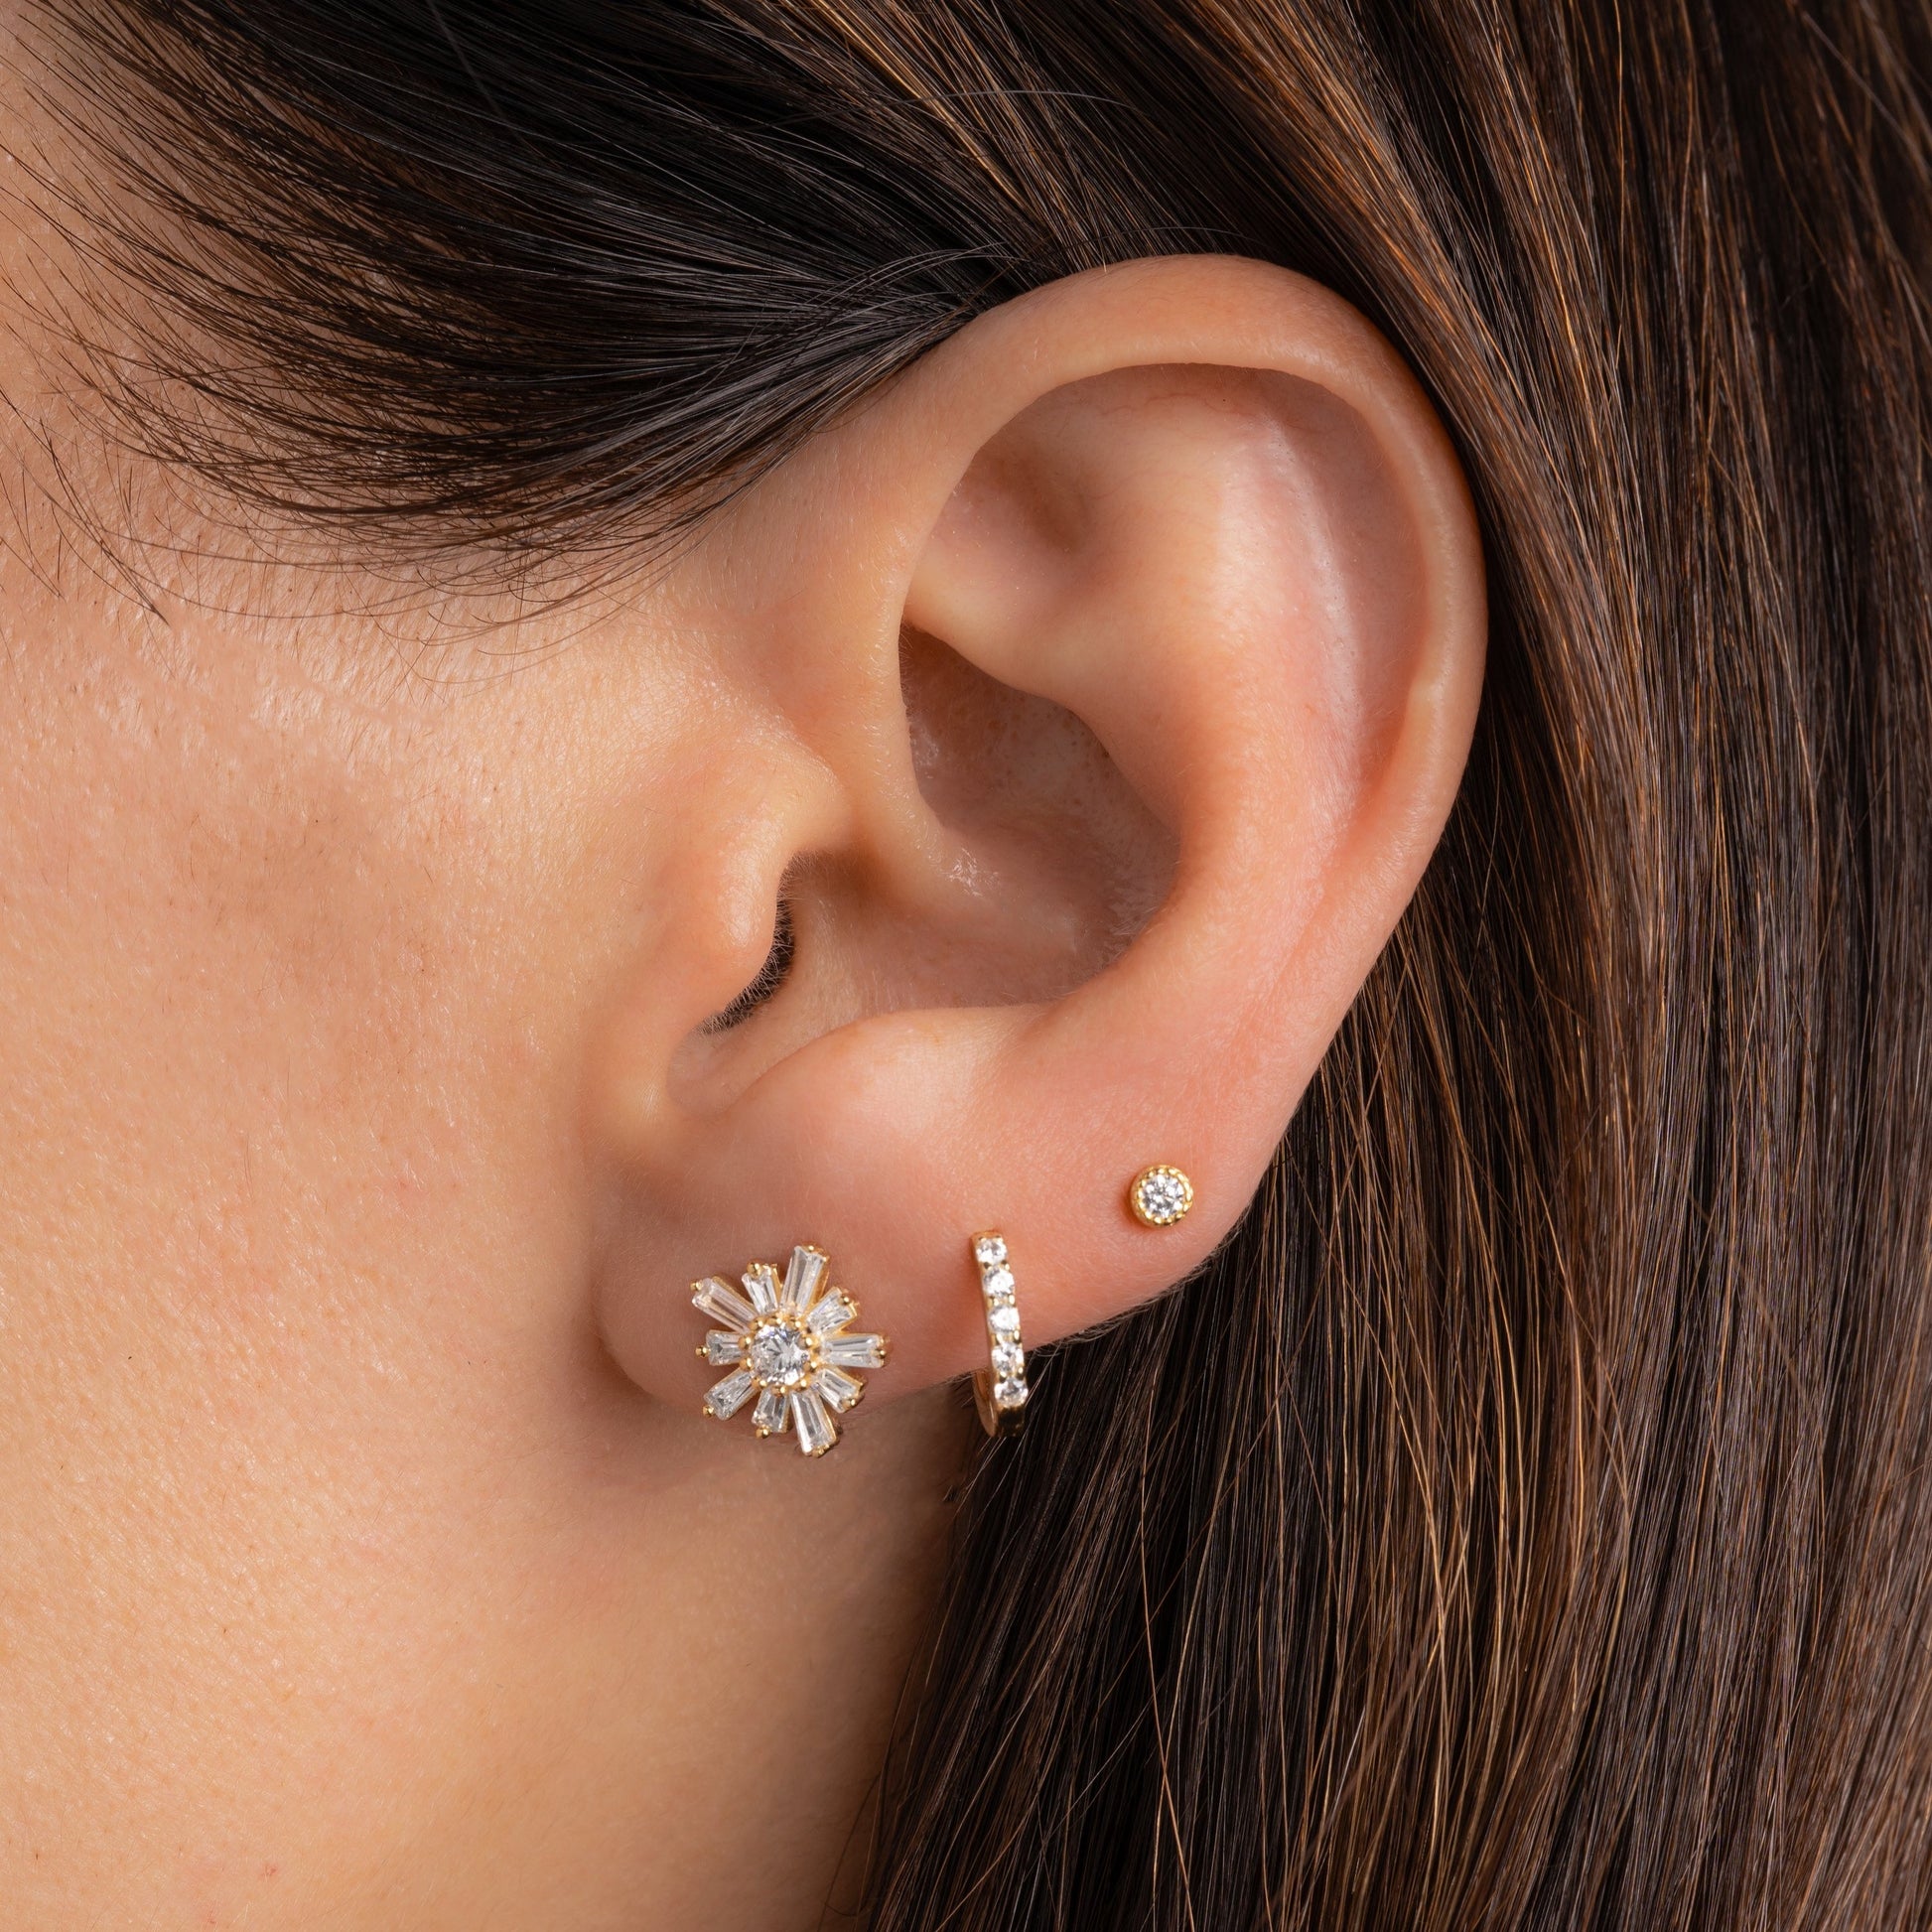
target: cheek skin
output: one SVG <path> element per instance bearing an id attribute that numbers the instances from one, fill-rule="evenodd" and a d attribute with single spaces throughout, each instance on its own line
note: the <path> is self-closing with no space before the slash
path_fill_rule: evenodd
<path id="1" fill-rule="evenodd" d="M 456 1813 L 510 1845 L 503 1795 L 548 1755 L 598 1776 L 601 1716 L 584 1698 L 584 1655 L 617 1645 L 627 1584 L 596 1499 L 624 1495 L 635 1433 L 582 1322 L 584 1190 L 571 1124 L 580 990 L 611 930 L 560 931 L 530 901 L 563 869 L 611 873 L 548 898 L 617 906 L 636 856 L 592 807 L 625 787 L 592 762 L 607 744 L 645 763 L 678 695 L 637 672 L 633 632 L 621 677 L 594 635 L 523 674 L 440 686 L 397 676 L 377 639 L 323 668 L 239 625 L 181 612 L 159 632 L 118 605 L 48 600 L 17 575 L 5 584 L 0 699 L 0 1429 L 11 1503 L 0 1519 L 0 1762 L 12 1766 L 7 1837 L 39 1846 L 49 1901 L 71 1896 L 77 1869 L 147 1871 L 174 1924 L 253 1922 L 254 1901 L 392 1884 L 403 1823 Z M 409 1877 L 428 1913 L 445 1878 L 419 1858 Z M 370 1792 L 381 1792 L 395 1830 L 368 1831 Z M 114 1839 L 89 1846 L 74 1822 L 94 1815 Z"/>

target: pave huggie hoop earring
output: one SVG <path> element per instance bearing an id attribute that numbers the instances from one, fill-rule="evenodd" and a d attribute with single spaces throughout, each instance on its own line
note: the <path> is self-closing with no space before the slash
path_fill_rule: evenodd
<path id="1" fill-rule="evenodd" d="M 971 1244 L 973 1258 L 978 1266 L 989 1349 L 990 1368 L 974 1373 L 974 1387 L 979 1416 L 988 1436 L 1009 1437 L 1018 1434 L 1030 1393 L 1015 1286 L 1006 1240 L 997 1230 L 974 1235 Z"/>
<path id="2" fill-rule="evenodd" d="M 782 1282 L 772 1264 L 755 1261 L 743 1273 L 744 1296 L 721 1278 L 709 1277 L 692 1285 L 691 1304 L 723 1326 L 710 1331 L 696 1352 L 711 1365 L 731 1370 L 706 1393 L 704 1413 L 721 1420 L 730 1418 L 757 1392 L 752 1421 L 759 1439 L 795 1430 L 800 1451 L 815 1458 L 829 1451 L 841 1439 L 836 1417 L 860 1401 L 866 1385 L 853 1371 L 883 1367 L 888 1344 L 882 1334 L 848 1332 L 859 1309 L 844 1290 L 829 1283 L 829 1259 L 822 1249 L 801 1244 L 794 1248 Z"/>

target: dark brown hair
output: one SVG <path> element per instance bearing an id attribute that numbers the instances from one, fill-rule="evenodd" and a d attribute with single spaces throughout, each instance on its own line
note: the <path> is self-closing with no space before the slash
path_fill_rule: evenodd
<path id="1" fill-rule="evenodd" d="M 113 254 L 155 298 L 114 366 L 125 432 L 252 498 L 453 554 L 590 556 L 679 527 L 979 310 L 1064 272 L 1145 253 L 1218 249 L 1293 265 L 1365 309 L 1422 374 L 1456 439 L 1484 520 L 1495 617 L 1485 709 L 1460 803 L 1423 890 L 1326 1059 L 1252 1212 L 1199 1280 L 1046 1367 L 1027 1437 L 988 1455 L 967 1496 L 944 1622 L 889 1778 L 873 1863 L 876 1929 L 1880 1927 L 1932 1924 L 1932 626 L 1927 495 L 1932 20 L 1916 0 L 69 0 L 56 53 L 144 218 L 111 229 Z"/>

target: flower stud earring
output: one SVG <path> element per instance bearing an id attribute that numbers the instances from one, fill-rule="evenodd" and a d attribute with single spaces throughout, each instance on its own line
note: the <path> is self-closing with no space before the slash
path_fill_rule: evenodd
<path id="1" fill-rule="evenodd" d="M 744 1295 L 718 1276 L 693 1283 L 691 1304 L 718 1323 L 696 1350 L 702 1360 L 731 1370 L 708 1391 L 703 1406 L 706 1415 L 727 1420 L 756 1395 L 752 1418 L 757 1436 L 766 1438 L 794 1429 L 801 1452 L 816 1458 L 830 1450 L 841 1438 L 835 1417 L 856 1405 L 866 1386 L 855 1370 L 877 1370 L 887 1361 L 887 1341 L 882 1334 L 849 1332 L 859 1309 L 843 1289 L 829 1283 L 829 1257 L 814 1245 L 795 1246 L 781 1282 L 773 1264 L 754 1261 L 742 1274 Z"/>

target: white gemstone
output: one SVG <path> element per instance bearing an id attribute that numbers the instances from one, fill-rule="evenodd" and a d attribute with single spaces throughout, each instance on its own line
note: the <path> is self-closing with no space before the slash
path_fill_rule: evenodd
<path id="1" fill-rule="evenodd" d="M 813 1334 L 822 1336 L 844 1325 L 856 1317 L 858 1310 L 843 1290 L 834 1289 L 820 1300 L 807 1318 L 807 1325 Z"/>
<path id="2" fill-rule="evenodd" d="M 792 1418 L 798 1434 L 801 1452 L 813 1455 L 823 1454 L 838 1442 L 838 1430 L 825 1405 L 813 1390 L 803 1389 L 793 1393 L 790 1399 Z"/>
<path id="3" fill-rule="evenodd" d="M 714 1366 L 730 1366 L 739 1364 L 744 1359 L 740 1335 L 713 1329 L 707 1333 L 705 1340 L 706 1359 Z"/>
<path id="4" fill-rule="evenodd" d="M 810 1368 L 811 1352 L 804 1332 L 789 1320 L 773 1319 L 760 1322 L 752 1332 L 745 1358 L 759 1381 L 766 1387 L 790 1388 L 801 1384 Z"/>
<path id="5" fill-rule="evenodd" d="M 782 1432 L 786 1425 L 787 1399 L 784 1393 L 774 1389 L 767 1388 L 760 1391 L 753 1413 L 754 1424 L 760 1434 L 768 1435 Z"/>
<path id="6" fill-rule="evenodd" d="M 1002 1410 L 1012 1410 L 1025 1406 L 1029 1396 L 1029 1389 L 1024 1379 L 1006 1378 L 996 1382 L 993 1393 L 994 1406 Z"/>
<path id="7" fill-rule="evenodd" d="M 1158 1172 L 1143 1176 L 1137 1184 L 1137 1198 L 1141 1211 L 1147 1219 L 1157 1222 L 1171 1222 L 1179 1218 L 1189 1204 L 1186 1184 L 1176 1175 Z"/>
<path id="8" fill-rule="evenodd" d="M 1005 1239 L 998 1235 L 986 1235 L 977 1238 L 974 1245 L 975 1258 L 983 1266 L 1002 1264 L 1009 1258 Z"/>
<path id="9" fill-rule="evenodd" d="M 995 1336 L 1008 1339 L 1017 1338 L 1021 1330 L 1020 1316 L 1016 1307 L 1009 1304 L 995 1307 L 988 1311 L 987 1318 L 988 1326 Z"/>
<path id="10" fill-rule="evenodd" d="M 691 1300 L 694 1307 L 728 1328 L 741 1332 L 750 1326 L 755 1316 L 754 1310 L 735 1289 L 719 1278 L 711 1277 L 693 1284 Z"/>
<path id="11" fill-rule="evenodd" d="M 704 1405 L 708 1414 L 720 1419 L 730 1418 L 741 1407 L 754 1386 L 754 1379 L 749 1369 L 741 1368 L 714 1384 L 707 1394 Z"/>
<path id="12" fill-rule="evenodd" d="M 775 1313 L 779 1305 L 779 1292 L 776 1271 L 767 1263 L 755 1263 L 746 1270 L 741 1278 L 757 1312 L 762 1314 Z"/>
<path id="13" fill-rule="evenodd" d="M 864 1333 L 827 1336 L 820 1346 L 821 1361 L 842 1368 L 876 1369 L 884 1365 L 886 1357 L 884 1338 L 878 1334 Z"/>
<path id="14" fill-rule="evenodd" d="M 783 1286 L 783 1302 L 786 1307 L 801 1312 L 810 1308 L 828 1264 L 828 1258 L 822 1251 L 801 1244 L 793 1249 Z"/>
<path id="15" fill-rule="evenodd" d="M 983 1293 L 989 1300 L 1000 1301 L 1013 1300 L 1016 1283 L 1012 1271 L 1002 1265 L 984 1270 L 982 1280 Z"/>
<path id="16" fill-rule="evenodd" d="M 1023 1349 L 1015 1342 L 999 1342 L 991 1350 L 991 1360 L 994 1371 L 1002 1377 L 1016 1376 L 1023 1372 L 1025 1359 Z"/>
<path id="17" fill-rule="evenodd" d="M 864 1383 L 859 1379 L 836 1367 L 826 1366 L 820 1368 L 813 1380 L 813 1385 L 833 1411 L 841 1413 L 853 1406 L 864 1393 Z"/>

